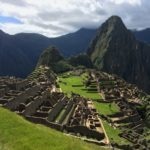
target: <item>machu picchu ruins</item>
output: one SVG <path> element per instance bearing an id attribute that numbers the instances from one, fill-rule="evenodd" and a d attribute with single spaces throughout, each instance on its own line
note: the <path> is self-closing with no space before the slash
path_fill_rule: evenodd
<path id="1" fill-rule="evenodd" d="M 42 73 L 38 75 L 38 77 L 34 82 L 33 77 L 35 73 L 34 71 L 27 79 L 23 80 L 15 78 L 2 78 L 0 83 L 3 83 L 2 90 L 6 90 L 1 95 L 0 104 L 4 107 L 16 112 L 18 114 L 23 116 L 27 119 L 35 123 L 40 123 L 45 125 L 56 129 L 61 131 L 66 130 L 64 131 L 77 134 L 78 133 L 85 136 L 101 141 L 104 139 L 104 145 L 109 143 L 105 136 L 102 125 L 100 121 L 97 113 L 91 100 L 85 99 L 79 96 L 74 96 L 69 99 L 64 94 L 57 91 L 53 90 L 56 81 L 55 81 L 45 75 L 47 74 L 48 68 L 41 67 L 35 71 L 37 72 L 42 69 Z"/>
<path id="2" fill-rule="evenodd" d="M 26 119 L 34 123 L 38 124 L 42 124 L 46 126 L 57 130 L 69 135 L 76 136 L 82 139 L 84 137 L 85 141 L 98 144 L 102 146 L 111 147 L 134 149 L 144 147 L 148 149 L 150 141 L 144 139 L 144 133 L 145 122 L 143 116 L 139 113 L 138 108 L 142 106 L 143 102 L 140 98 L 148 96 L 147 94 L 140 90 L 135 86 L 127 83 L 122 79 L 115 75 L 110 75 L 106 73 L 94 70 L 74 70 L 67 74 L 61 75 L 63 79 L 67 78 L 72 75 L 80 77 L 85 73 L 83 83 L 86 88 L 91 87 L 95 87 L 97 92 L 100 94 L 99 99 L 94 100 L 99 104 L 102 103 L 106 104 L 111 111 L 112 104 L 115 104 L 118 108 L 118 112 L 106 115 L 101 113 L 95 108 L 95 104 L 93 100 L 85 97 L 77 93 L 71 92 L 70 96 L 62 90 L 59 84 L 67 85 L 66 82 L 61 81 L 61 79 L 46 66 L 41 66 L 36 68 L 34 72 L 25 79 L 21 79 L 13 77 L 1 77 L 0 81 L 1 85 L 0 90 L 0 105 L 22 116 Z M 113 143 L 105 129 L 104 122 L 107 122 L 113 129 L 117 128 L 120 130 L 119 137 L 127 140 L 130 144 L 119 145 L 118 143 Z M 72 86 L 73 88 L 82 86 L 77 84 Z M 95 92 L 92 88 L 90 92 Z M 104 106 L 100 106 L 100 108 Z"/>

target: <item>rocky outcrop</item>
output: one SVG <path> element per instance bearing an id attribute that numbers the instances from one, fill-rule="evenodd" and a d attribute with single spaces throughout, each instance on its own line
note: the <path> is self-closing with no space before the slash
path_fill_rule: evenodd
<path id="1" fill-rule="evenodd" d="M 58 49 L 52 46 L 53 47 L 50 47 L 43 51 L 43 52 L 40 57 L 38 62 L 38 66 L 43 65 L 49 66 L 53 65 L 53 64 L 58 62 L 59 61 L 63 59 L 63 58 L 60 54 Z"/>
<path id="2" fill-rule="evenodd" d="M 101 70 L 112 74 L 116 74 L 122 77 L 127 81 L 131 83 L 135 84 L 140 88 L 146 91 L 146 92 L 150 92 L 150 65 L 149 67 L 150 61 L 150 46 L 149 46 L 144 43 L 137 41 L 133 34 L 126 28 L 122 21 L 120 17 L 116 16 L 112 16 L 100 27 L 95 38 L 91 43 L 87 51 L 87 53 L 96 67 Z"/>
<path id="3" fill-rule="evenodd" d="M 42 66 L 47 66 L 51 68 L 51 70 L 55 72 L 55 73 L 59 73 L 63 72 L 68 71 L 70 70 L 72 66 L 69 64 L 68 63 L 63 57 L 60 53 L 58 49 L 56 47 L 52 46 L 50 47 L 45 50 L 44 50 L 39 59 L 37 65 L 37 67 Z"/>

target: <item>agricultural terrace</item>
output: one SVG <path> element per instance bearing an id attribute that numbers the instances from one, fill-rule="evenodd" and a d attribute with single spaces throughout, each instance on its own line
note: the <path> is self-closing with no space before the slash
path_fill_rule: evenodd
<path id="1" fill-rule="evenodd" d="M 114 103 L 103 103 L 102 101 L 102 97 L 100 93 L 98 93 L 97 88 L 96 82 L 93 81 L 90 85 L 86 87 L 85 84 L 86 79 L 87 81 L 88 75 L 87 73 L 84 73 L 80 75 L 75 75 L 69 72 L 67 72 L 67 73 L 59 75 L 59 85 L 60 89 L 70 97 L 72 93 L 79 94 L 79 95 L 93 100 L 96 110 L 97 108 L 98 113 L 102 114 L 106 116 L 108 115 L 112 115 L 118 112 L 119 112 L 119 110 L 118 106 Z M 127 142 L 128 141 L 124 139 L 119 136 L 120 132 L 121 133 L 119 129 L 115 129 L 108 124 L 108 122 L 104 121 L 103 120 L 103 124 L 107 133 L 109 137 L 110 141 L 118 142 L 121 144 L 126 144 Z"/>
<path id="2" fill-rule="evenodd" d="M 117 113 L 119 110 L 118 106 L 114 103 L 103 103 L 102 101 L 102 97 L 100 93 L 99 94 L 97 90 L 97 86 L 96 82 L 93 81 L 88 87 L 85 86 L 85 82 L 87 78 L 88 74 L 86 73 L 81 74 L 80 76 L 74 75 L 73 75 L 70 73 L 64 73 L 66 74 L 61 74 L 59 77 L 59 85 L 62 91 L 68 95 L 69 96 L 71 96 L 72 93 L 78 94 L 86 98 L 92 99 L 97 110 L 100 114 L 109 115 Z"/>

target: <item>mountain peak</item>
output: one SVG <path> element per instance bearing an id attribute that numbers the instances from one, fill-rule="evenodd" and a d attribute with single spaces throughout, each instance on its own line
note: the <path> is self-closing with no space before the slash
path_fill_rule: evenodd
<path id="1" fill-rule="evenodd" d="M 97 54 L 102 53 L 106 50 L 106 47 L 110 45 L 110 41 L 112 43 L 116 43 L 117 46 L 119 43 L 123 43 L 125 46 L 124 42 L 126 39 L 130 39 L 129 41 L 133 39 L 134 39 L 134 35 L 133 37 L 125 26 L 121 18 L 117 16 L 112 16 L 106 20 L 99 29 L 95 38 L 92 42 L 90 46 L 87 51 L 88 55 L 92 55 L 92 60 L 94 61 L 98 61 L 94 59 L 97 58 L 92 54 L 94 49 L 97 49 Z M 102 50 L 103 52 L 100 52 L 97 48 L 97 47 L 103 47 Z M 103 44 L 100 46 L 99 43 Z"/>
<path id="2" fill-rule="evenodd" d="M 108 21 L 112 21 L 116 22 L 119 21 L 117 22 L 121 21 L 122 23 L 122 19 L 118 16 L 114 15 L 112 16 L 107 19 Z"/>
<path id="3" fill-rule="evenodd" d="M 105 28 L 113 30 L 113 29 L 117 30 L 115 29 L 120 30 L 127 30 L 127 29 L 124 24 L 122 20 L 119 16 L 111 16 L 111 17 L 107 19 L 105 23 L 102 24 L 102 28 Z"/>
<path id="4" fill-rule="evenodd" d="M 148 63 L 149 61 L 150 51 L 149 53 L 150 48 L 149 46 L 144 44 L 137 41 L 136 40 L 134 36 L 125 26 L 120 17 L 116 16 L 112 16 L 102 25 L 94 40 L 92 42 L 87 52 L 91 59 L 94 65 L 99 69 L 108 73 L 112 73 L 124 78 L 127 81 L 131 83 L 136 83 L 139 87 L 140 88 L 146 90 L 144 91 L 148 91 L 150 87 L 150 85 L 146 85 L 145 83 L 150 82 L 149 74 L 148 73 L 145 66 L 149 67 Z"/>
<path id="5" fill-rule="evenodd" d="M 42 65 L 51 66 L 52 64 L 57 62 L 63 59 L 63 58 L 60 53 L 58 49 L 56 47 L 52 46 L 50 47 L 49 47 L 45 50 L 43 52 L 40 57 L 38 62 L 38 66 Z"/>

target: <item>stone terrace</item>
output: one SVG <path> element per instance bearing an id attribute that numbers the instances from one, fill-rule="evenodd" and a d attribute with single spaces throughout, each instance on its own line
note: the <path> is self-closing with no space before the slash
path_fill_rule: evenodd
<path id="1" fill-rule="evenodd" d="M 109 144 L 105 137 L 104 130 L 97 113 L 93 105 L 92 101 L 83 98 L 79 96 L 75 95 L 70 98 L 67 97 L 62 93 L 57 92 L 56 83 L 56 79 L 55 75 L 50 73 L 48 67 L 41 67 L 37 69 L 25 80 L 12 77 L 4 77 L 0 78 L 0 105 L 15 112 L 20 115 L 24 116 L 27 119 L 35 123 L 39 123 L 55 129 L 60 131 L 64 131 L 70 134 L 84 136 L 88 140 L 89 138 L 101 144 Z"/>
<path id="2" fill-rule="evenodd" d="M 100 72 L 92 71 L 91 75 L 97 82 L 99 92 L 103 94 L 104 100 L 105 101 L 112 103 L 110 102 L 115 102 L 119 107 L 121 111 L 120 113 L 112 115 L 109 116 L 113 125 L 113 126 L 118 127 L 123 131 L 121 135 L 120 135 L 128 140 L 133 143 L 136 144 L 140 138 L 142 133 L 143 133 L 144 122 L 142 118 L 136 109 L 137 106 L 142 106 L 142 102 L 143 103 L 141 99 L 142 96 L 146 95 L 146 94 L 133 85 L 129 84 L 128 84 L 122 79 L 114 75 L 112 76 L 106 73 L 102 72 Z"/>

